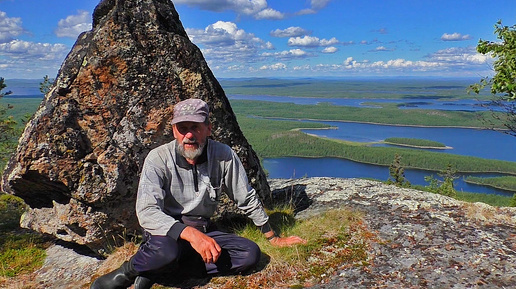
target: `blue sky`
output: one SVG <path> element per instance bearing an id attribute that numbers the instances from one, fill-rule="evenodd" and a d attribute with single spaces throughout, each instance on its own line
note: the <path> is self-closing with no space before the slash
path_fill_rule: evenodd
<path id="1" fill-rule="evenodd" d="M 211 69 L 217 77 L 342 77 L 365 76 L 413 76 L 482 77 L 492 73 L 492 58 L 476 53 L 475 48 L 479 39 L 496 40 L 493 26 L 499 20 L 509 26 L 516 24 L 516 0 L 493 0 L 489 1 L 433 0 L 299 0 L 295 1 L 275 0 L 174 0 L 174 5 L 191 40 L 200 47 Z M 56 77 L 59 68 L 80 32 L 91 29 L 91 15 L 99 0 L 0 0 L 0 76 L 6 79 Z"/>

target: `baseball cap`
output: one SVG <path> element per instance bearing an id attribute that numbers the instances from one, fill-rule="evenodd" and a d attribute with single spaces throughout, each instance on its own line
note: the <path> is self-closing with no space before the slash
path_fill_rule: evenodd
<path id="1" fill-rule="evenodd" d="M 190 98 L 192 99 L 187 99 L 177 103 L 174 107 L 172 124 L 176 124 L 176 123 L 188 121 L 193 122 L 204 122 L 207 118 L 209 114 L 209 108 L 206 102 L 200 99 Z"/>

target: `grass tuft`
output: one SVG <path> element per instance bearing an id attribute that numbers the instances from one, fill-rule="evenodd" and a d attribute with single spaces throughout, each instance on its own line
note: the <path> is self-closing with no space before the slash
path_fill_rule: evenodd
<path id="1" fill-rule="evenodd" d="M 0 242 L 0 278 L 10 278 L 18 275 L 32 272 L 41 267 L 46 256 L 45 250 L 47 245 L 40 236 L 29 233 L 18 233 L 20 234 L 9 233 L 4 236 Z"/>
<path id="2" fill-rule="evenodd" d="M 279 228 L 282 236 L 297 235 L 307 240 L 307 244 L 290 247 L 280 248 L 272 246 L 253 225 L 249 225 L 236 233 L 256 242 L 262 250 L 263 258 L 259 265 L 262 269 L 249 276 L 217 277 L 210 282 L 210 287 L 215 288 L 301 288 L 312 285 L 330 278 L 337 270 L 352 266 L 369 266 L 368 248 L 370 243 L 376 240 L 376 236 L 368 230 L 362 221 L 361 215 L 356 212 L 344 209 L 328 211 L 318 216 L 302 221 L 295 222 L 291 209 L 283 207 L 269 212 L 271 225 L 275 228 Z"/>

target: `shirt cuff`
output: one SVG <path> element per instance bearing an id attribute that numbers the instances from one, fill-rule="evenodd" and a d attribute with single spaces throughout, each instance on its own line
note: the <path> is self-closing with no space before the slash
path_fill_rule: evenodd
<path id="1" fill-rule="evenodd" d="M 266 233 L 272 230 L 272 229 L 269 222 L 267 221 L 264 225 L 260 226 L 259 226 L 261 233 Z"/>
<path id="2" fill-rule="evenodd" d="M 167 235 L 177 241 L 178 240 L 180 235 L 182 232 L 187 226 L 184 224 L 180 222 L 175 222 L 177 223 L 174 223 L 167 233 Z"/>

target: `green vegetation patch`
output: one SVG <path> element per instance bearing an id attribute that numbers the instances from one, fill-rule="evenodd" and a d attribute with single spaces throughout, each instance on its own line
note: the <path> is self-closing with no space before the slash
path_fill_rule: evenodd
<path id="1" fill-rule="evenodd" d="M 388 106 L 381 108 L 353 107 L 345 106 L 337 106 L 326 103 L 320 103 L 316 105 L 300 105 L 292 103 L 277 103 L 261 101 L 239 100 L 232 100 L 231 104 L 235 112 L 248 116 L 257 116 L 266 118 L 305 119 L 332 121 L 345 121 L 399 125 L 451 127 L 471 127 L 484 128 L 485 126 L 483 119 L 493 119 L 493 126 L 496 128 L 503 128 L 502 124 L 506 117 L 503 113 L 485 112 L 447 111 L 437 110 L 415 109 L 405 110 L 399 109 L 394 106 Z"/>
<path id="2" fill-rule="evenodd" d="M 44 259 L 46 255 L 45 251 L 47 244 L 40 235 L 24 231 L 20 229 L 19 224 L 20 218 L 26 206 L 20 198 L 10 195 L 0 194 L 0 235 L 2 236 L 0 239 L 0 277 L 7 278 L 14 277 L 20 274 L 29 273 L 40 267 L 43 263 Z"/>
<path id="3" fill-rule="evenodd" d="M 467 89 L 473 80 L 447 79 L 408 79 L 378 78 L 358 79 L 354 78 L 344 79 L 292 79 L 270 78 L 252 78 L 248 79 L 221 79 L 219 80 L 227 95 L 228 94 L 254 95 L 255 94 L 277 96 L 308 97 L 339 98 L 351 98 L 376 99 L 380 98 L 391 99 L 455 99 L 472 98 L 467 93 Z"/>
<path id="4" fill-rule="evenodd" d="M 18 127 L 23 128 L 26 122 L 34 113 L 42 102 L 42 98 L 13 98 L 5 97 L 0 99 L 0 105 L 5 107 L 9 106 L 11 108 L 6 111 L 6 115 L 12 116 L 16 122 Z"/>
<path id="5" fill-rule="evenodd" d="M 486 186 L 490 186 L 496 188 L 516 192 L 516 176 L 511 176 L 491 177 L 487 178 L 483 177 L 479 177 L 469 176 L 464 180 L 469 183 L 478 184 Z"/>
<path id="6" fill-rule="evenodd" d="M 473 193 L 461 192 L 457 192 L 457 199 L 468 202 L 480 202 L 485 203 L 492 206 L 503 207 L 507 207 L 512 206 L 512 201 L 513 197 L 504 196 L 492 194 Z"/>
<path id="7" fill-rule="evenodd" d="M 404 146 L 418 147 L 425 148 L 446 148 L 446 145 L 442 143 L 435 141 L 427 140 L 423 139 L 407 138 L 392 137 L 384 140 L 385 143 Z"/>
<path id="8" fill-rule="evenodd" d="M 331 210 L 309 219 L 301 221 L 295 221 L 292 209 L 286 207 L 269 210 L 271 226 L 283 236 L 297 235 L 306 240 L 307 244 L 302 244 L 291 247 L 274 247 L 253 224 L 249 224 L 241 229 L 237 230 L 237 234 L 255 241 L 267 258 L 262 258 L 260 265 L 266 268 L 248 276 L 219 277 L 212 279 L 212 283 L 221 285 L 225 288 L 304 288 L 303 284 L 316 284 L 329 278 L 339 270 L 353 266 L 369 266 L 369 245 L 376 240 L 376 236 L 367 229 L 362 220 L 362 216 L 358 213 L 350 210 Z"/>
<path id="9" fill-rule="evenodd" d="M 22 200 L 18 197 L 6 194 L 0 194 L 0 232 L 8 231 L 14 229 L 19 228 L 19 224 L 20 218 L 24 211 L 26 206 Z"/>
<path id="10" fill-rule="evenodd" d="M 9 233 L 3 235 L 0 241 L 0 277 L 14 277 L 20 274 L 29 273 L 34 271 L 38 268 L 42 266 L 46 255 L 45 250 L 46 244 L 41 237 L 30 233 Z"/>

